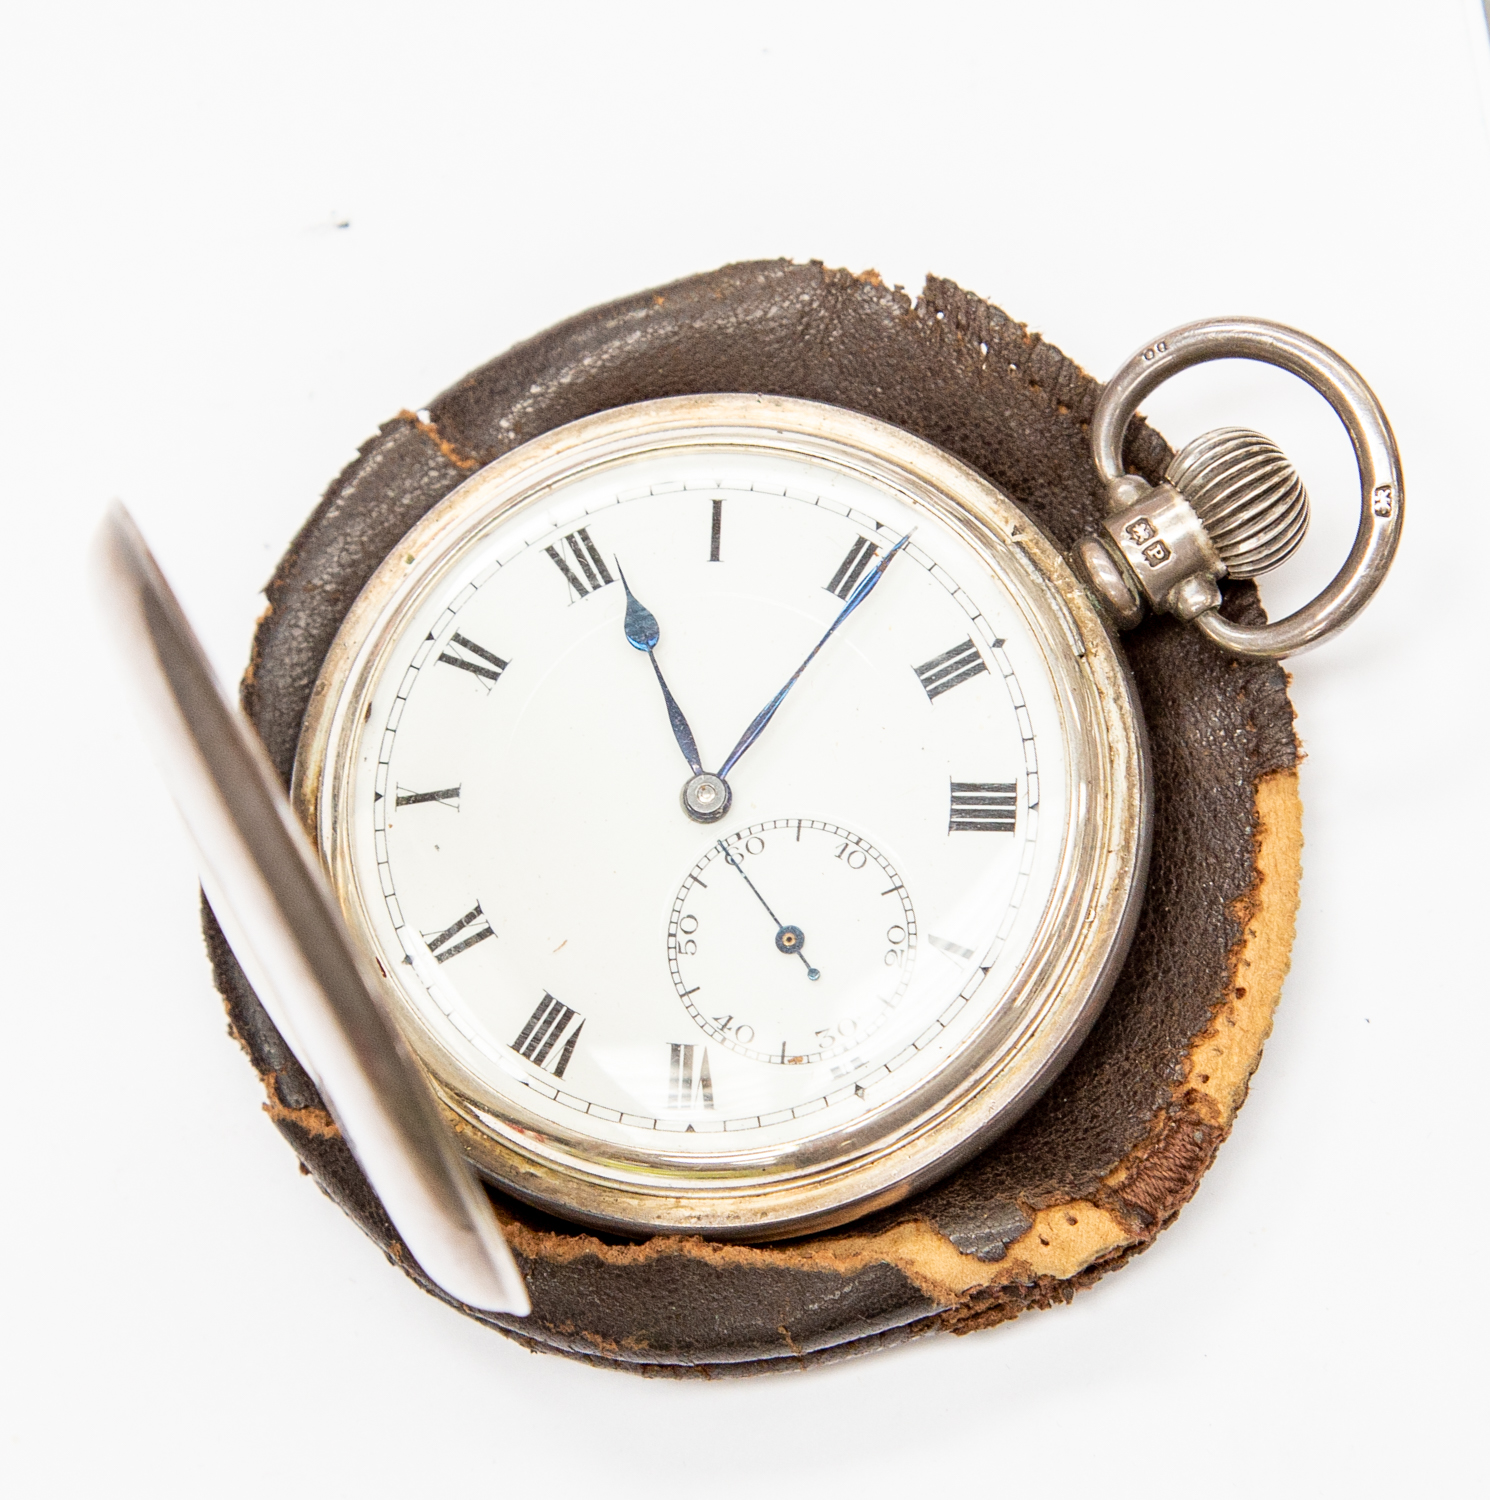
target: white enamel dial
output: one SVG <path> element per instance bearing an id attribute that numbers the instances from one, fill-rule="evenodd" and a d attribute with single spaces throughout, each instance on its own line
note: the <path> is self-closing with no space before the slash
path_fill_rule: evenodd
<path id="1" fill-rule="evenodd" d="M 987 543 L 897 475 L 839 461 L 799 440 L 722 441 L 717 428 L 628 444 L 606 440 L 544 450 L 526 472 L 517 454 L 468 483 L 401 544 L 349 619 L 341 662 L 323 682 L 298 774 L 349 917 L 375 954 L 414 1046 L 478 1142 L 472 1155 L 519 1193 L 595 1220 L 740 1230 L 818 1219 L 864 1197 L 863 1164 L 890 1159 L 962 1094 L 976 1096 L 1062 1002 L 1057 978 L 1089 926 L 1077 909 L 1096 898 L 1075 854 L 1082 813 L 1109 817 L 1113 777 L 1092 772 L 1070 687 L 1087 654 L 1022 554 L 1001 575 L 989 568 Z M 697 769 L 715 773 L 851 600 L 860 598 L 726 772 L 730 807 L 716 822 L 691 816 L 681 794 Z M 1076 1038 L 1099 999 L 1111 953 L 1079 970 Z M 656 622 L 652 657 L 627 636 L 627 589 Z M 304 788 L 320 766 L 333 786 Z M 956 1153 L 945 1128 L 938 1161 Z M 669 719 L 668 691 L 688 733 Z"/>

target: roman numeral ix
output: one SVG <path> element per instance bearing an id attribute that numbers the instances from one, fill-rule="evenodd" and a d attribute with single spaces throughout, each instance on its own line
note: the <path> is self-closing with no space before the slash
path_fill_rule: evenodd
<path id="1" fill-rule="evenodd" d="M 852 593 L 862 575 L 879 550 L 873 542 L 861 536 L 851 547 L 826 587 L 829 592 L 846 601 Z"/>
<path id="2" fill-rule="evenodd" d="M 951 783 L 949 831 L 1015 832 L 1017 783 L 956 783 Z"/>
<path id="3" fill-rule="evenodd" d="M 558 546 L 546 546 L 545 551 L 564 577 L 568 586 L 579 599 L 591 592 L 614 582 L 601 556 L 586 528 L 581 527 L 576 532 L 566 535 Z M 563 554 L 566 543 L 586 581 L 582 582 Z"/>
<path id="4" fill-rule="evenodd" d="M 400 808 L 427 803 L 436 803 L 459 811 L 460 785 L 451 788 L 421 792 L 408 791 L 400 785 L 396 789 L 396 807 Z"/>
<path id="5" fill-rule="evenodd" d="M 714 1109 L 713 1087 L 707 1048 L 675 1043 L 670 1045 L 670 1064 L 668 1108 L 693 1108 Z M 697 1071 L 695 1074 L 695 1057 L 698 1053 Z"/>
<path id="6" fill-rule="evenodd" d="M 970 637 L 958 645 L 913 669 L 930 699 L 934 701 L 941 694 L 979 674 L 987 671 L 987 666 Z"/>
<path id="7" fill-rule="evenodd" d="M 478 902 L 471 910 L 439 934 L 421 933 L 426 945 L 438 964 L 444 964 L 457 955 L 495 935 Z"/>
<path id="8" fill-rule="evenodd" d="M 522 1057 L 558 1078 L 562 1078 L 571 1060 L 585 1020 L 583 1016 L 545 992 L 543 997 L 511 1046 Z M 562 1038 L 562 1047 L 555 1051 Z"/>
<path id="9" fill-rule="evenodd" d="M 509 663 L 458 632 L 453 634 L 447 647 L 438 657 L 439 662 L 451 665 L 467 672 L 482 680 L 490 692 L 490 684 L 496 683 Z"/>

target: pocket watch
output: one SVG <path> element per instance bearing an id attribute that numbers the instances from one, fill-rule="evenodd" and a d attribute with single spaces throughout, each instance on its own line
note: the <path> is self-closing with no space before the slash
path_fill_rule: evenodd
<path id="1" fill-rule="evenodd" d="M 1116 634 L 1151 612 L 1177 616 L 1238 657 L 1278 658 L 1326 639 L 1366 603 L 1389 567 L 1403 520 L 1400 466 L 1385 414 L 1351 366 L 1315 340 L 1275 324 L 1227 318 L 1177 328 L 1135 354 L 1100 396 L 1089 431 L 1109 514 L 1066 552 L 1001 487 L 933 442 L 862 411 L 788 395 L 702 391 L 599 409 L 512 446 L 422 512 L 367 578 L 321 661 L 295 748 L 290 802 L 314 846 L 386 1038 L 434 1097 L 386 1127 L 390 1137 L 449 1128 L 465 1159 L 505 1193 L 559 1219 L 631 1238 L 684 1233 L 747 1243 L 798 1237 L 857 1219 L 941 1178 L 1009 1128 L 1043 1093 L 1088 1034 L 1125 960 L 1143 899 L 1155 797 L 1143 713 Z M 1277 624 L 1240 623 L 1221 612 L 1220 579 L 1253 577 L 1287 559 L 1307 526 L 1308 497 L 1286 456 L 1259 434 L 1222 428 L 1186 446 L 1156 485 L 1124 469 L 1123 438 L 1143 396 L 1180 369 L 1223 356 L 1265 360 L 1295 372 L 1331 400 L 1354 441 L 1364 496 L 1356 545 L 1337 579 L 1309 606 Z M 274 1014 L 345 1128 L 334 1079 L 282 1000 Z M 367 1125 L 347 1132 L 365 1168 L 380 1152 Z M 255 949 L 254 919 L 238 920 L 234 948 Z"/>
<path id="2" fill-rule="evenodd" d="M 1246 650 L 1293 650 L 1335 623 L 1327 605 L 1251 636 L 1217 617 L 1219 575 L 1282 561 L 1302 536 L 1307 502 L 1287 459 L 1251 434 L 1210 434 L 1176 460 L 1173 483 L 1156 490 L 1117 469 L 1121 431 L 1143 391 L 1183 364 L 1243 348 L 1341 378 L 1340 361 L 1289 330 L 1234 321 L 1176 329 L 1111 384 L 1092 433 L 1114 500 L 1106 530 L 1081 546 L 1085 582 L 1007 495 L 927 442 L 860 413 L 784 397 L 716 393 L 651 401 L 593 415 L 532 440 L 475 474 L 419 521 L 373 575 L 344 622 L 314 691 L 297 753 L 293 793 L 356 935 L 378 961 L 389 1000 L 479 1168 L 514 1195 L 570 1218 L 628 1232 L 693 1231 L 730 1238 L 793 1235 L 860 1215 L 942 1174 L 1018 1117 L 1084 1037 L 1125 953 L 1145 872 L 1150 791 L 1138 703 L 1097 602 L 1131 623 L 1143 596 Z M 1365 545 L 1388 557 L 1400 511 L 1383 422 Z"/>
<path id="3" fill-rule="evenodd" d="M 514 1195 L 606 1228 L 748 1236 L 795 1234 L 854 1216 L 941 1173 L 1020 1112 L 1084 1035 L 1124 952 L 1144 869 L 1148 787 L 1137 704 L 1096 606 L 1058 552 L 994 486 L 923 441 L 861 414 L 789 398 L 720 394 L 653 401 L 595 415 L 534 440 L 480 471 L 420 520 L 373 576 L 345 621 L 313 694 L 296 761 L 294 793 L 355 933 L 386 975 L 385 992 L 479 1167 Z"/>

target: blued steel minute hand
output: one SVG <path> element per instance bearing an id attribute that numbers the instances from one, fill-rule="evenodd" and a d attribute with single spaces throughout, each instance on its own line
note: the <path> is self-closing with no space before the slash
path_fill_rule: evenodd
<path id="1" fill-rule="evenodd" d="M 680 749 L 694 774 L 699 776 L 703 771 L 695 740 L 687 720 L 668 687 L 655 657 L 654 650 L 660 639 L 660 629 L 656 618 L 634 597 L 617 560 L 617 568 L 627 597 L 624 626 L 627 641 L 635 648 L 646 652 L 652 664 L 664 697 L 672 729 Z"/>
<path id="2" fill-rule="evenodd" d="M 799 678 L 836 630 L 876 587 L 892 559 L 909 541 L 911 533 L 907 533 L 889 550 L 870 573 L 859 583 L 838 615 L 809 654 L 780 690 L 750 724 L 718 772 L 719 778 L 727 778 L 730 771 L 763 731 Z"/>

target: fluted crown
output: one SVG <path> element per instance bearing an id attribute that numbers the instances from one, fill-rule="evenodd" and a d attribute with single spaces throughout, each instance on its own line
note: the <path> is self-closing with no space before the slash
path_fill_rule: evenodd
<path id="1" fill-rule="evenodd" d="M 1287 456 L 1269 438 L 1248 429 L 1231 427 L 1209 431 L 1185 446 L 1170 464 L 1165 477 L 1195 510 L 1232 577 L 1251 578 L 1277 567 L 1298 547 L 1309 521 L 1309 499 L 1302 481 Z"/>

